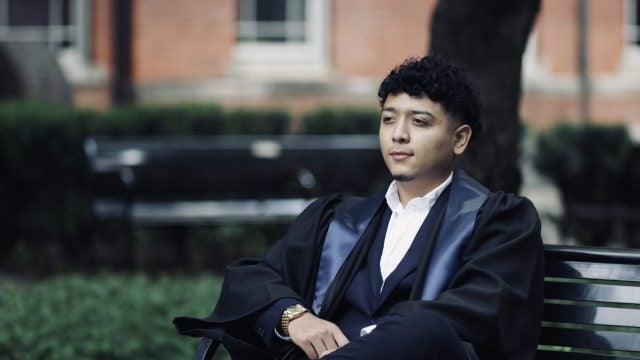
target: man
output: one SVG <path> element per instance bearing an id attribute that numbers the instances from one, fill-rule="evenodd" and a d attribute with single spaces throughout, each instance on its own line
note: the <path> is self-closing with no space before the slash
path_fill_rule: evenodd
<path id="1" fill-rule="evenodd" d="M 212 315 L 203 320 L 179 318 L 174 322 L 181 333 L 196 336 L 206 336 L 222 342 L 234 358 L 408 359 L 534 359 L 542 311 L 543 260 L 539 218 L 533 206 L 527 199 L 500 192 L 491 192 L 455 167 L 455 161 L 480 132 L 479 101 L 472 86 L 461 69 L 433 55 L 420 59 L 410 59 L 390 72 L 381 84 L 378 95 L 382 108 L 379 137 L 382 156 L 394 180 L 386 191 L 365 199 L 335 195 L 327 196 L 311 204 L 292 224 L 287 234 L 268 251 L 264 258 L 243 259 L 229 265 L 220 298 Z"/>

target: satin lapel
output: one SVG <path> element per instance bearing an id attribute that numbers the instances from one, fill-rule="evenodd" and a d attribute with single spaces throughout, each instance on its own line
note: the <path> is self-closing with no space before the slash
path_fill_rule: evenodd
<path id="1" fill-rule="evenodd" d="M 378 193 L 372 197 L 365 199 L 342 211 L 337 212 L 335 217 L 330 224 L 323 244 L 316 282 L 313 304 L 313 308 L 316 313 L 320 312 L 321 306 L 326 306 L 325 298 L 331 297 L 334 289 L 339 288 L 351 277 L 347 276 L 337 276 L 343 267 L 345 262 L 369 225 L 376 212 L 384 201 L 384 193 Z"/>
<path id="2" fill-rule="evenodd" d="M 455 170 L 446 211 L 438 232 L 436 241 L 430 259 L 425 259 L 428 263 L 428 267 L 424 275 L 424 284 L 421 294 L 421 300 L 431 300 L 444 290 L 453 276 L 461 266 L 460 262 L 461 256 L 473 232 L 478 211 L 486 199 L 489 191 L 461 170 Z"/>

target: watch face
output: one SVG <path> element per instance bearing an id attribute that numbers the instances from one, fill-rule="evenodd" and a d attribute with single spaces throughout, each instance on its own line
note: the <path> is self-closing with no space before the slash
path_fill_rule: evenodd
<path id="1" fill-rule="evenodd" d="M 297 305 L 290 306 L 286 311 L 288 311 L 286 312 L 292 315 L 298 314 L 298 313 L 306 311 L 306 308 L 299 304 L 295 304 Z"/>

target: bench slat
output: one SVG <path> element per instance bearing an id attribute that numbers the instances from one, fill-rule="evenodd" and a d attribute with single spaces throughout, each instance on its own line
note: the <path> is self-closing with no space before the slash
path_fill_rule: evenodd
<path id="1" fill-rule="evenodd" d="M 600 263 L 589 263 L 573 261 L 551 260 L 546 260 L 546 265 L 545 276 L 550 277 L 577 278 L 605 280 L 610 280 L 633 281 L 640 282 L 640 266 L 632 264 Z"/>
<path id="2" fill-rule="evenodd" d="M 607 307 L 597 307 L 551 304 L 545 304 L 544 311 L 544 321 L 549 322 L 555 322 L 581 324 L 589 324 L 604 325 L 619 326 L 640 327 L 640 309 L 634 309 Z"/>
<path id="3" fill-rule="evenodd" d="M 536 356 L 536 360 L 630 360 L 639 359 L 640 357 L 623 357 L 612 355 L 589 354 L 581 353 L 563 352 L 555 351 L 539 350 Z"/>
<path id="4" fill-rule="evenodd" d="M 617 264 L 625 264 L 640 265 L 640 255 L 637 249 L 619 249 L 599 247 L 586 247 L 555 245 L 545 245 L 545 261 L 558 260 L 570 262 L 603 263 L 616 265 Z"/>
<path id="5" fill-rule="evenodd" d="M 582 348 L 611 350 L 634 351 L 640 351 L 640 333 L 621 332 L 611 331 L 598 331 L 575 329 L 544 327 L 540 339 L 540 344 L 556 346 L 575 347 Z"/>
<path id="6" fill-rule="evenodd" d="M 550 299 L 590 301 L 626 303 L 631 303 L 635 304 L 640 303 L 640 287 L 623 285 L 598 284 L 580 283 L 573 283 L 545 281 L 545 298 Z"/>
<path id="7" fill-rule="evenodd" d="M 266 200 L 257 200 L 235 201 L 230 200 L 214 201 L 185 201 L 165 202 L 157 201 L 153 202 L 143 201 L 133 203 L 127 208 L 125 204 L 111 201 L 95 201 L 94 206 L 94 212 L 100 218 L 120 218 L 125 216 L 135 223 L 143 225 L 157 225 L 212 224 L 238 222 L 248 223 L 275 222 L 286 222 L 291 220 L 301 213 L 312 200 L 302 199 L 270 199 Z"/>

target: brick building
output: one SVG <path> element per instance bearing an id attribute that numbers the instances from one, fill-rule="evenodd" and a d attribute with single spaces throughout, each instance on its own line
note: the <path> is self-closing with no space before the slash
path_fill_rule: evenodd
<path id="1" fill-rule="evenodd" d="M 250 106 L 282 106 L 298 111 L 324 104 L 351 104 L 361 106 L 376 106 L 376 89 L 380 80 L 392 66 L 411 55 L 419 56 L 428 52 L 431 16 L 436 0 L 67 0 L 0 0 L 0 40 L 45 42 L 57 52 L 59 62 L 72 85 L 76 106 L 104 108 L 111 104 L 111 84 L 125 80 L 136 102 L 179 102 L 212 101 L 224 104 Z M 587 43 L 591 94 L 591 113 L 594 120 L 610 122 L 637 122 L 640 117 L 640 0 L 587 0 Z M 577 119 L 579 104 L 578 50 L 578 0 L 544 0 L 524 58 L 522 113 L 524 120 L 536 127 L 543 127 L 558 119 Z"/>

